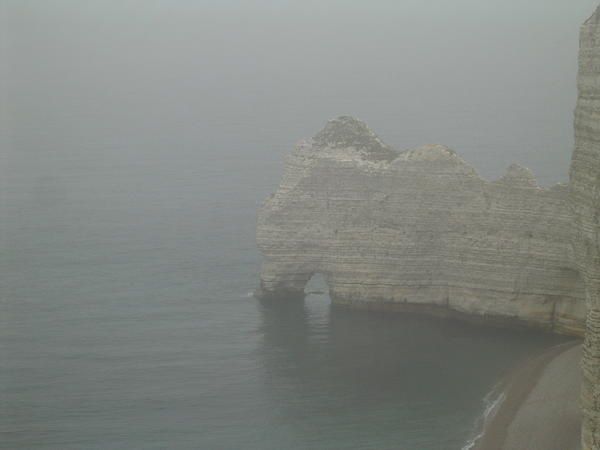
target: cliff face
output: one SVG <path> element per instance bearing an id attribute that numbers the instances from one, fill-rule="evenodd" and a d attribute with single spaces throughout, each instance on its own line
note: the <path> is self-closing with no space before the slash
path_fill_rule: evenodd
<path id="1" fill-rule="evenodd" d="M 513 164 L 501 179 L 491 182 L 484 180 L 454 152 L 442 146 L 433 145 L 398 153 L 389 148 L 364 123 L 349 117 L 342 117 L 332 121 L 308 143 L 299 144 L 288 158 L 284 176 L 278 191 L 264 203 L 258 217 L 257 242 L 265 258 L 261 278 L 261 294 L 267 296 L 302 296 L 305 284 L 315 272 L 325 275 L 333 302 L 372 309 L 452 312 L 498 320 L 508 320 L 574 334 L 582 333 L 585 304 L 582 284 L 577 271 L 573 269 L 570 241 L 571 223 L 567 186 L 558 185 L 550 189 L 541 189 L 528 169 Z"/>
<path id="2" fill-rule="evenodd" d="M 582 440 L 584 449 L 600 449 L 600 34 L 600 7 L 581 28 L 578 85 L 578 98 L 575 116 L 575 149 L 573 154 L 570 175 L 570 196 L 574 219 L 573 245 L 575 252 L 576 262 L 585 284 L 587 310 L 586 331 L 582 362 L 583 378 L 582 402 L 584 417 Z"/>
<path id="3" fill-rule="evenodd" d="M 479 177 L 475 170 L 448 148 L 434 144 L 398 154 L 385 144 L 363 123 L 347 116 L 331 121 L 311 142 L 298 145 L 289 157 L 281 186 L 260 210 L 256 237 L 264 257 L 260 294 L 264 296 L 302 297 L 304 286 L 315 272 L 326 276 L 333 302 L 375 309 L 453 311 L 473 316 L 521 322 L 573 334 L 581 334 L 585 320 L 582 402 L 583 412 L 582 449 L 600 450 L 600 7 L 581 28 L 577 104 L 575 115 L 575 144 L 570 173 L 570 185 L 541 190 L 530 171 L 514 164 L 500 180 L 489 182 Z"/>

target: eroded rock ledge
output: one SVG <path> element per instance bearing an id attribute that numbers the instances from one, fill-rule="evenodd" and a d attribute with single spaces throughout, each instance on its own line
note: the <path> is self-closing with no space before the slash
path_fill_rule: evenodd
<path id="1" fill-rule="evenodd" d="M 572 224 L 566 185 L 557 185 L 549 189 L 540 188 L 530 170 L 511 164 L 503 178 L 491 182 L 481 178 L 472 167 L 453 151 L 441 145 L 429 145 L 403 152 L 395 151 L 385 144 L 361 121 L 345 116 L 330 121 L 311 141 L 298 144 L 289 157 L 279 189 L 265 203 L 259 213 L 257 231 L 258 245 L 264 256 L 260 292 L 262 296 L 301 297 L 306 283 L 315 272 L 325 275 L 334 303 L 372 309 L 429 311 L 520 323 L 577 335 L 582 334 L 585 311 L 583 286 L 577 271 L 573 269 L 570 236 Z"/>

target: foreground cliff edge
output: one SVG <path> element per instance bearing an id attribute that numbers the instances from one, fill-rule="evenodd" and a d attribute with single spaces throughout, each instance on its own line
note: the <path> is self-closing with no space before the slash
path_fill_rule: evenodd
<path id="1" fill-rule="evenodd" d="M 510 166 L 503 177 L 493 182 L 486 181 L 452 150 L 440 145 L 430 145 L 399 153 L 386 146 L 362 121 L 346 116 L 332 120 L 309 142 L 300 142 L 288 158 L 283 179 L 277 192 L 263 205 L 258 218 L 257 241 L 264 258 L 259 295 L 286 298 L 303 296 L 304 287 L 313 274 L 320 273 L 326 278 L 333 303 L 369 309 L 424 311 L 438 314 L 456 313 L 467 317 L 529 325 L 575 335 L 582 334 L 585 310 L 582 284 L 577 271 L 571 267 L 570 222 L 567 185 L 557 185 L 549 189 L 540 189 L 531 171 L 517 165 Z"/>
<path id="2" fill-rule="evenodd" d="M 574 222 L 572 241 L 575 252 L 575 264 L 584 281 L 587 310 L 586 326 L 582 362 L 583 375 L 582 402 L 583 414 L 582 445 L 584 449 L 600 449 L 600 46 L 600 8 L 581 26 L 578 83 L 578 96 L 575 114 L 575 148 L 573 153 L 570 171 L 570 206 L 572 210 Z"/>
<path id="3" fill-rule="evenodd" d="M 583 417 L 581 444 L 584 450 L 600 450 L 600 6 L 581 28 L 577 104 L 575 115 L 575 147 L 571 163 L 569 187 L 560 184 L 549 189 L 540 188 L 529 170 L 513 164 L 499 181 L 485 181 L 456 153 L 438 144 L 398 153 L 382 142 L 363 122 L 346 116 L 331 121 L 309 142 L 298 144 L 288 159 L 280 187 L 264 204 L 258 215 L 257 241 L 264 258 L 258 297 L 303 298 L 305 285 L 315 272 L 325 275 L 333 303 L 369 309 L 428 312 L 538 327 L 562 333 L 585 336 L 582 353 L 583 385 L 581 397 Z"/>

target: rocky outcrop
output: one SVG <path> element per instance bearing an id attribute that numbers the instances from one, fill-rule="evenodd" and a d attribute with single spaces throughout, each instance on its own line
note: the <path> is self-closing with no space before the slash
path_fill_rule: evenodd
<path id="1" fill-rule="evenodd" d="M 332 121 L 310 142 L 300 143 L 290 155 L 280 188 L 264 205 L 258 217 L 257 240 L 264 257 L 259 294 L 263 296 L 302 297 L 304 286 L 314 273 L 322 273 L 328 281 L 333 302 L 374 309 L 462 313 L 466 317 L 490 318 L 537 326 L 572 334 L 581 334 L 585 319 L 582 402 L 583 412 L 582 449 L 600 450 L 600 7 L 581 28 L 577 104 L 575 115 L 575 149 L 572 158 L 569 187 L 558 185 L 550 189 L 540 189 L 530 171 L 517 165 L 511 166 L 503 178 L 493 182 L 482 179 L 467 163 L 446 147 L 433 145 L 399 153 L 383 143 L 363 122 L 344 116 Z"/>
<path id="2" fill-rule="evenodd" d="M 578 98 L 575 116 L 575 148 L 572 159 L 570 174 L 570 196 L 574 219 L 573 245 L 576 263 L 584 281 L 587 307 L 586 330 L 582 362 L 583 376 L 582 402 L 584 417 L 582 444 L 584 449 L 600 450 L 600 7 L 581 28 L 578 83 Z"/>
<path id="3" fill-rule="evenodd" d="M 370 309 L 426 311 L 526 324 L 573 334 L 582 333 L 584 313 L 583 290 L 578 271 L 573 268 L 570 241 L 571 223 L 567 185 L 557 185 L 550 189 L 540 188 L 530 170 L 513 164 L 501 179 L 491 182 L 483 179 L 453 151 L 441 145 L 430 145 L 399 153 L 387 146 L 362 122 L 350 117 L 341 117 L 331 121 L 311 141 L 298 144 L 288 159 L 280 187 L 261 209 L 258 219 L 257 240 L 264 257 L 260 292 L 262 296 L 301 297 L 305 285 L 314 273 L 322 273 L 327 280 L 333 302 Z"/>

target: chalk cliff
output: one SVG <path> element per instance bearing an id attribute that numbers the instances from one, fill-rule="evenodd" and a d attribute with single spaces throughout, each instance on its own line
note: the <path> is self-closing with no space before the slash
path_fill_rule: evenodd
<path id="1" fill-rule="evenodd" d="M 583 373 L 582 403 L 583 411 L 582 449 L 600 450 L 600 6 L 581 28 L 577 104 L 575 115 L 575 147 L 571 163 L 569 187 L 561 185 L 542 190 L 529 170 L 513 164 L 499 181 L 485 181 L 457 153 L 437 144 L 399 153 L 384 144 L 364 123 L 347 116 L 333 120 L 309 142 L 300 143 L 289 156 L 281 186 L 258 213 L 257 240 L 264 257 L 259 295 L 286 298 L 303 296 L 303 288 L 314 272 L 325 275 L 333 302 L 371 309 L 424 311 L 522 323 L 571 334 L 585 334 L 582 363 Z"/>
<path id="2" fill-rule="evenodd" d="M 584 449 L 600 450 L 600 6 L 597 11 L 581 27 L 578 84 L 578 97 L 575 115 L 575 147 L 572 159 L 570 174 L 570 196 L 574 219 L 573 246 L 575 250 L 575 260 L 585 284 L 587 311 L 586 330 L 582 361 L 583 375 L 582 403 L 584 416 L 582 443 Z"/>
<path id="3" fill-rule="evenodd" d="M 498 181 L 487 181 L 453 151 L 441 145 L 430 145 L 399 153 L 387 146 L 362 122 L 350 117 L 341 117 L 331 121 L 311 141 L 298 144 L 289 157 L 279 189 L 263 206 L 258 216 L 257 243 L 264 256 L 260 296 L 302 297 L 305 284 L 315 272 L 325 275 L 334 303 L 370 309 L 423 311 L 526 324 L 572 334 L 582 334 L 585 309 L 583 286 L 577 271 L 573 269 L 570 239 L 572 221 L 568 205 L 569 191 L 565 184 L 543 190 L 528 169 L 513 164 Z"/>

